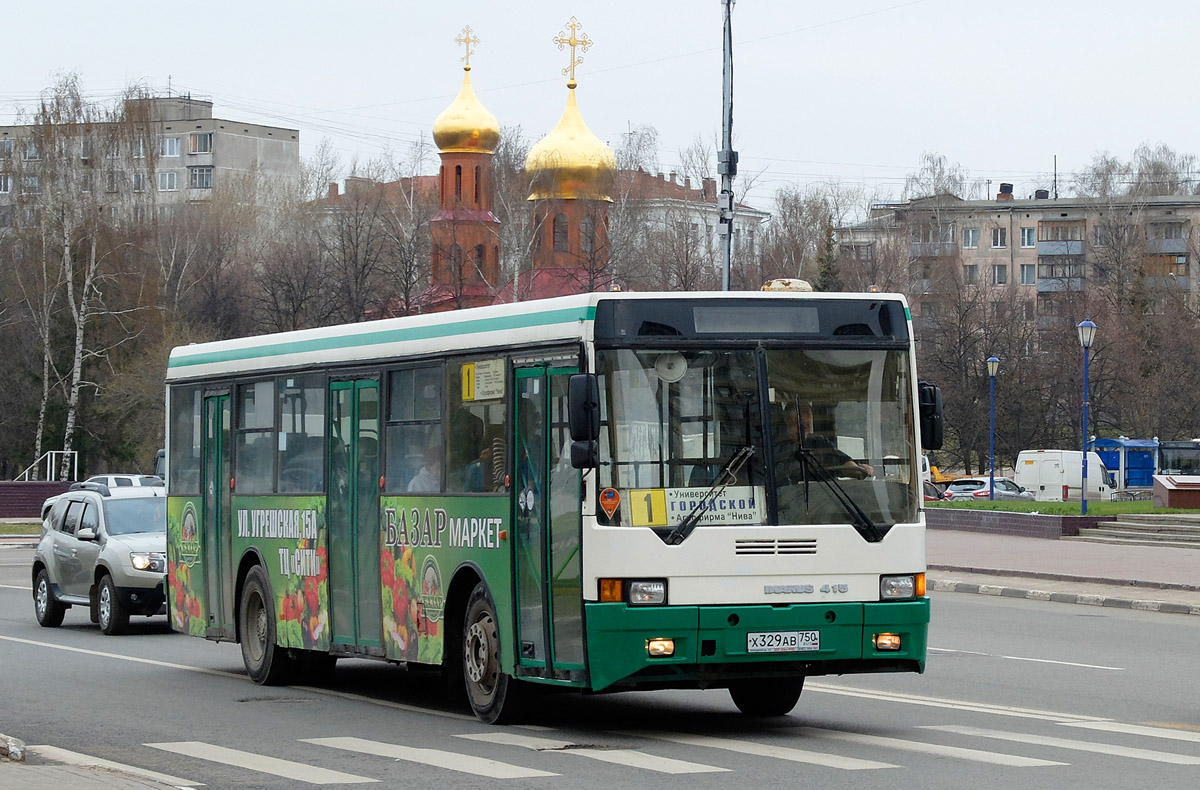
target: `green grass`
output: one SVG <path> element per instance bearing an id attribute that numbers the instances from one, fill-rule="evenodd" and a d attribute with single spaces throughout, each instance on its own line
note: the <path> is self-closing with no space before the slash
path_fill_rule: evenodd
<path id="1" fill-rule="evenodd" d="M 1035 512 L 1047 515 L 1081 515 L 1081 504 L 1077 502 L 994 501 L 982 500 L 980 501 L 966 501 L 925 503 L 927 507 L 944 508 L 955 508 L 1017 512 Z M 1141 514 L 1200 513 L 1200 511 L 1177 508 L 1156 508 L 1150 500 L 1116 502 L 1106 500 L 1088 500 L 1088 516 L 1113 516 L 1123 514 Z"/>
<path id="2" fill-rule="evenodd" d="M 30 522 L 28 523 L 0 523 L 0 535 L 36 535 L 40 534 L 41 526 L 40 522 Z"/>

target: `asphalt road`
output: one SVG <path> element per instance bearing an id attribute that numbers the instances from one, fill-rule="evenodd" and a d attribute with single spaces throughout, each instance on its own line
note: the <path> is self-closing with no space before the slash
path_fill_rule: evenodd
<path id="1" fill-rule="evenodd" d="M 26 741 L 34 768 L 83 755 L 170 776 L 173 785 L 227 788 L 292 788 L 315 782 L 421 788 L 535 787 L 610 788 L 661 784 L 699 790 L 735 785 L 766 788 L 1031 787 L 1076 788 L 1189 787 L 1200 783 L 1200 693 L 1197 689 L 1200 618 L 936 592 L 927 674 L 812 678 L 792 716 L 757 722 L 739 715 L 724 691 L 545 697 L 526 726 L 489 727 L 441 701 L 433 676 L 364 661 L 342 662 L 328 687 L 257 688 L 243 674 L 239 648 L 170 633 L 164 618 L 135 619 L 130 636 L 106 637 L 76 608 L 59 629 L 40 629 L 33 617 L 28 576 L 29 550 L 0 550 L 0 733 Z M 0 787 L 12 787 L 26 769 L 0 762 Z M 73 784 L 58 782 L 53 790 L 73 790 Z"/>

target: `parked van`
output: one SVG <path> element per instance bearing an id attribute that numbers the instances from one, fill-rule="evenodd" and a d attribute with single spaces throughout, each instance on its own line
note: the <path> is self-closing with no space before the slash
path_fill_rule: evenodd
<path id="1" fill-rule="evenodd" d="M 1018 485 L 1033 493 L 1037 501 L 1077 501 L 1081 499 L 1082 477 L 1082 450 L 1043 450 L 1024 450 L 1019 453 L 1015 468 L 1015 480 Z M 1087 498 L 1110 498 L 1113 484 L 1109 472 L 1096 452 L 1088 451 Z"/>

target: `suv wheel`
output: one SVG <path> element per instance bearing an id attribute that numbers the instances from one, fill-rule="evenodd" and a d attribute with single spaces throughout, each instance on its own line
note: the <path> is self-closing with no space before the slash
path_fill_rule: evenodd
<path id="1" fill-rule="evenodd" d="M 51 590 L 47 570 L 41 569 L 35 579 L 34 594 L 35 614 L 38 624 L 44 627 L 58 627 L 63 621 L 65 613 L 67 607 L 55 599 Z"/>
<path id="2" fill-rule="evenodd" d="M 103 632 L 108 635 L 118 635 L 125 632 L 129 623 L 129 612 L 124 609 L 120 603 L 116 588 L 111 576 L 106 574 L 100 581 L 97 604 L 99 623 Z"/>

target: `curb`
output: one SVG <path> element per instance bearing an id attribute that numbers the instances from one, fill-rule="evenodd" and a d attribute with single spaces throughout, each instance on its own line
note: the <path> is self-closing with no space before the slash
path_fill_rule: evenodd
<path id="1" fill-rule="evenodd" d="M 1053 581 L 1098 584 L 1104 585 L 1141 587 L 1153 589 L 1167 589 L 1200 592 L 1200 585 L 1171 582 L 1164 582 L 1096 577 L 1084 577 L 1079 575 L 1017 570 L 1004 570 L 1000 569 L 938 564 L 929 564 L 926 570 L 978 574 L 1007 577 L 1026 578 Z"/>
<path id="2" fill-rule="evenodd" d="M 24 762 L 25 756 L 25 744 L 20 740 L 1 734 L 0 735 L 0 757 L 15 762 Z"/>
<path id="3" fill-rule="evenodd" d="M 1044 601 L 1177 614 L 1200 615 L 1200 605 L 1195 605 L 1153 600 L 1121 598 L 1095 594 L 1051 592 L 995 585 L 939 580 L 931 580 L 931 590 L 941 592 L 955 592 Z"/>

